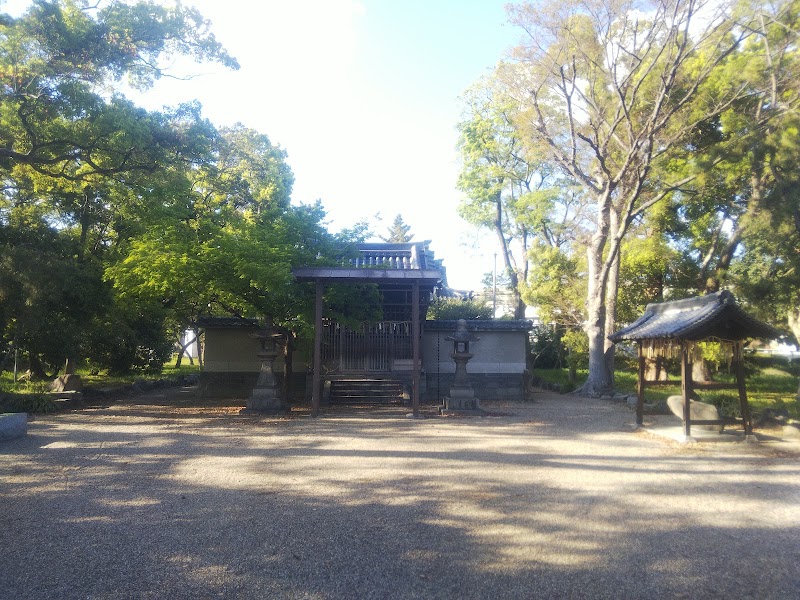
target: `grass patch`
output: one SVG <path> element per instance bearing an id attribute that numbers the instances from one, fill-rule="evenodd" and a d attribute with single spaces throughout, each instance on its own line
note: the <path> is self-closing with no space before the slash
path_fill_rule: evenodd
<path id="1" fill-rule="evenodd" d="M 146 381 L 185 375 L 197 374 L 200 370 L 198 365 L 183 364 L 178 368 L 174 367 L 174 359 L 165 364 L 161 373 L 145 373 L 111 374 L 105 371 L 84 367 L 76 369 L 76 373 L 80 376 L 84 386 L 100 388 L 124 386 L 142 380 Z M 49 390 L 50 381 L 20 381 L 13 383 L 13 372 L 3 370 L 0 374 L 0 392 L 10 392 L 16 394 L 41 394 Z"/>
<path id="2" fill-rule="evenodd" d="M 749 403 L 753 414 L 756 418 L 768 409 L 787 411 L 791 418 L 800 419 L 800 404 L 796 397 L 798 386 L 798 363 L 783 366 L 767 365 L 763 366 L 748 360 L 746 382 Z M 717 406 L 723 416 L 740 416 L 738 392 L 734 390 L 697 391 L 702 400 Z M 680 378 L 674 374 L 670 374 L 670 379 L 675 381 L 674 385 L 645 388 L 645 402 L 654 402 L 665 401 L 669 396 L 681 394 Z M 637 373 L 630 369 L 620 369 L 615 372 L 615 388 L 619 393 L 637 393 Z M 544 381 L 568 386 L 568 369 L 535 369 L 534 373 Z M 715 381 L 732 383 L 736 378 L 726 373 L 718 373 L 713 376 Z M 588 375 L 588 370 L 578 370 L 576 388 L 584 383 Z"/>
<path id="3" fill-rule="evenodd" d="M 144 373 L 118 374 L 112 375 L 102 371 L 98 372 L 90 369 L 78 369 L 77 372 L 85 385 L 102 388 L 107 387 L 116 387 L 134 383 L 134 382 L 143 380 L 148 381 L 177 376 L 196 374 L 200 371 L 199 366 L 183 364 L 178 368 L 174 368 L 174 362 L 166 363 L 161 373 Z"/>

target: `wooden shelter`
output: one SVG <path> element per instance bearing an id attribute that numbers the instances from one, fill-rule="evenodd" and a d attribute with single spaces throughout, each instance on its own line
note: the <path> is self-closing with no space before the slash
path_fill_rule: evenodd
<path id="1" fill-rule="evenodd" d="M 427 242 L 358 244 L 358 255 L 338 267 L 299 267 L 292 270 L 297 281 L 315 283 L 315 330 L 312 365 L 312 415 L 318 415 L 322 394 L 323 341 L 327 326 L 329 331 L 335 331 L 336 324 L 323 323 L 323 295 L 326 284 L 376 284 L 381 295 L 384 313 L 390 320 L 380 324 L 373 324 L 369 331 L 348 336 L 343 330 L 341 335 L 330 336 L 339 344 L 325 344 L 337 355 L 325 357 L 338 363 L 339 368 L 362 374 L 385 369 L 399 356 L 387 353 L 403 346 L 411 352 L 403 360 L 410 362 L 412 373 L 411 396 L 413 415 L 419 416 L 421 364 L 420 345 L 424 315 L 434 290 L 444 278 L 441 261 L 434 258 Z"/>
<path id="2" fill-rule="evenodd" d="M 643 425 L 644 386 L 661 384 L 665 382 L 645 381 L 645 369 L 646 359 L 658 356 L 681 357 L 681 392 L 683 404 L 683 425 L 685 438 L 691 438 L 691 425 L 721 424 L 721 421 L 691 420 L 690 399 L 695 389 L 738 389 L 744 431 L 746 436 L 752 436 L 752 420 L 748 403 L 742 361 L 743 340 L 754 338 L 774 339 L 780 335 L 776 329 L 751 317 L 738 306 L 733 295 L 727 290 L 704 296 L 647 305 L 644 314 L 635 322 L 609 336 L 610 340 L 616 343 L 626 340 L 635 341 L 638 347 L 638 397 L 636 411 L 636 425 Z M 697 342 L 715 341 L 727 344 L 731 349 L 736 378 L 736 383 L 701 383 L 692 381 L 692 362 L 698 350 Z"/>

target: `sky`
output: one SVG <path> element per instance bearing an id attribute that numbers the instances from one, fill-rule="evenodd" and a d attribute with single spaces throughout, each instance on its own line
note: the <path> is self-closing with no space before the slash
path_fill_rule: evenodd
<path id="1" fill-rule="evenodd" d="M 153 109 L 199 99 L 205 116 L 219 127 L 239 122 L 266 135 L 285 150 L 296 180 L 291 198 L 298 204 L 321 200 L 327 212 L 331 232 L 353 226 L 358 220 L 368 220 L 377 234 L 385 234 L 397 213 L 410 227 L 415 240 L 431 240 L 431 248 L 445 263 L 449 285 L 457 289 L 480 289 L 482 276 L 493 269 L 496 240 L 490 233 L 480 234 L 457 216 L 456 208 L 463 195 L 455 188 L 459 170 L 456 125 L 463 116 L 462 92 L 491 70 L 521 36 L 506 20 L 505 0 L 184 0 L 183 4 L 196 6 L 212 23 L 213 34 L 242 65 L 237 72 L 216 65 L 174 64 L 175 74 L 192 75 L 190 80 L 163 79 L 143 95 L 125 93 L 144 108 Z M 0 6 L 13 15 L 30 3 L 23 0 L 0 1 Z"/>

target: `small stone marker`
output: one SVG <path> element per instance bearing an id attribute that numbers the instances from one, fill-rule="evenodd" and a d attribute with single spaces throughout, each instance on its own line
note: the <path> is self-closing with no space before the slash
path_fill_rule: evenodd
<path id="1" fill-rule="evenodd" d="M 82 392 L 83 388 L 83 384 L 79 375 L 75 374 L 67 374 L 57 377 L 50 385 L 50 390 L 55 393 L 68 392 Z"/>
<path id="2" fill-rule="evenodd" d="M 2 413 L 0 416 L 0 441 L 11 440 L 16 438 L 25 436 L 27 433 L 27 413 Z"/>
<path id="3" fill-rule="evenodd" d="M 710 404 L 690 399 L 690 420 L 719 420 L 720 416 L 716 407 Z M 683 398 L 679 395 L 674 395 L 667 398 L 667 404 L 673 414 L 683 420 Z M 692 428 L 698 427 L 708 431 L 713 431 L 722 432 L 724 428 L 723 424 L 717 425 L 692 425 Z"/>

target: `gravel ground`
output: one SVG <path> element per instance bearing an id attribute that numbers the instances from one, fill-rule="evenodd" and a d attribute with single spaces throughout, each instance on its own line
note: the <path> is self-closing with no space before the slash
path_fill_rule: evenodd
<path id="1" fill-rule="evenodd" d="M 34 418 L 26 438 L 0 444 L 0 595 L 1 599 L 131 598 L 800 598 L 800 468 L 798 446 L 783 442 L 681 445 L 632 428 L 633 413 L 619 404 L 542 393 L 530 404 L 484 402 L 491 416 L 407 418 L 403 409 L 329 410 L 316 420 L 299 410 L 283 418 L 239 417 L 235 406 L 206 405 L 164 391 L 106 406 Z"/>

